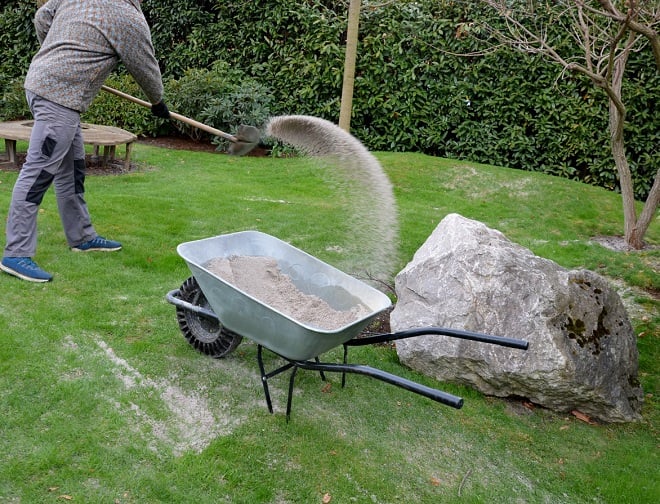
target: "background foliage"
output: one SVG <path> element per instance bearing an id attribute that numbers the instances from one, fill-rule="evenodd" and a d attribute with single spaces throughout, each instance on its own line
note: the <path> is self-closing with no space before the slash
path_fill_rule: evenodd
<path id="1" fill-rule="evenodd" d="M 478 40 L 482 22 L 498 23 L 489 11 L 474 2 L 427 0 L 387 2 L 363 0 L 351 130 L 370 150 L 411 151 L 544 172 L 616 189 L 616 174 L 608 145 L 606 97 L 583 78 L 559 75 L 559 68 L 541 59 L 504 49 L 484 55 L 456 56 L 485 50 Z M 348 2 L 272 0 L 261 2 L 223 2 L 216 0 L 144 0 L 143 8 L 152 28 L 154 42 L 166 81 L 167 98 L 172 108 L 217 127 L 233 130 L 241 122 L 263 123 L 268 116 L 287 114 L 310 114 L 337 122 L 341 95 Z M 637 199 L 644 199 L 660 166 L 660 116 L 654 111 L 660 79 L 649 50 L 632 56 L 624 94 L 629 110 L 626 133 L 629 158 L 634 172 Z M 7 1 L 0 17 L 0 91 L 3 95 L 0 119 L 14 119 L 27 114 L 16 79 L 21 81 L 37 44 L 29 23 L 35 8 L 31 2 Z M 111 122 L 141 134 L 161 134 L 165 125 L 145 117 L 144 113 L 134 116 L 130 106 L 105 97 L 89 115 L 96 121 Z M 569 40 L 564 33 L 551 34 L 560 42 Z"/>

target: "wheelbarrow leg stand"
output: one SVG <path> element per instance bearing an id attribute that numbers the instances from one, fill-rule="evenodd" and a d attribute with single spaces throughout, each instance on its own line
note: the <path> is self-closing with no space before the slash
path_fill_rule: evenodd
<path id="1" fill-rule="evenodd" d="M 344 365 L 348 364 L 347 358 L 348 352 L 348 346 L 345 342 L 343 345 L 343 363 Z M 341 381 L 341 387 L 345 389 L 346 377 L 346 372 L 342 370 Z"/>
<path id="2" fill-rule="evenodd" d="M 289 387 L 287 400 L 286 415 L 286 420 L 288 424 L 290 418 L 292 403 L 293 392 L 294 386 L 294 382 L 298 367 L 294 365 L 290 376 L 289 383 Z"/>
<path id="3" fill-rule="evenodd" d="M 297 371 L 300 367 L 294 363 L 290 363 L 293 369 L 290 375 L 289 382 L 289 387 L 287 400 L 286 417 L 287 423 L 290 419 L 290 417 L 292 406 L 292 402 L 295 378 Z M 319 369 L 319 373 L 323 381 L 326 381 L 325 372 L 321 369 Z M 314 358 L 316 365 L 320 366 L 321 364 L 319 357 L 318 356 Z"/>
<path id="4" fill-rule="evenodd" d="M 261 375 L 261 379 L 267 404 L 268 409 L 271 414 L 273 413 L 273 409 L 271 397 L 269 391 L 268 383 L 268 379 L 281 373 L 293 367 L 293 363 L 288 363 L 285 365 L 270 372 L 271 373 L 266 373 L 265 368 L 263 362 L 263 345 L 257 345 L 257 358 Z"/>
<path id="5" fill-rule="evenodd" d="M 284 365 L 272 371 L 267 373 L 263 361 L 263 346 L 259 344 L 257 346 L 257 358 L 263 387 L 268 409 L 271 414 L 273 413 L 273 408 L 267 380 L 289 369 L 293 368 L 289 380 L 289 388 L 287 402 L 286 417 L 288 422 L 290 416 L 295 378 L 299 366 L 295 362 L 289 361 Z M 322 369 L 318 369 L 320 376 L 323 381 L 326 381 L 326 377 L 324 372 Z M 319 357 L 315 357 L 316 364 L 320 364 Z"/>

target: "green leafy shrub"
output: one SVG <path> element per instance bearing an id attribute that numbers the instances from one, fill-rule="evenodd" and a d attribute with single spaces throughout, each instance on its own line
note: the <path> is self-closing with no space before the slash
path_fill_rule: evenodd
<path id="1" fill-rule="evenodd" d="M 480 21 L 499 22 L 489 10 L 477 3 L 428 0 L 362 4 L 351 130 L 370 150 L 419 151 L 438 156 L 459 158 L 566 176 L 615 190 L 617 178 L 611 155 L 607 130 L 607 100 L 589 81 L 571 76 L 560 78 L 560 68 L 542 59 L 503 49 L 483 56 L 456 56 L 485 50 L 479 39 Z M 196 62 L 202 65 L 220 57 L 263 82 L 269 82 L 274 94 L 273 114 L 303 113 L 338 121 L 344 54 L 347 2 L 331 3 L 312 0 L 295 4 L 280 0 L 257 4 L 220 3 L 217 7 L 217 23 L 196 28 L 189 39 L 198 50 Z M 660 162 L 654 154 L 660 118 L 648 115 L 653 98 L 651 81 L 659 81 L 649 52 L 634 55 L 626 88 L 630 119 L 646 113 L 649 120 L 626 130 L 638 198 L 644 198 Z M 558 31 L 553 36 L 569 44 L 567 35 Z"/>
<path id="2" fill-rule="evenodd" d="M 0 8 L 0 98 L 0 120 L 18 120 L 30 117 L 23 87 L 23 78 L 33 55 L 39 46 L 32 22 L 33 15 L 36 10 L 36 3 L 16 0 L 6 0 Z"/>
<path id="3" fill-rule="evenodd" d="M 28 106 L 23 85 L 24 79 L 21 77 L 7 80 L 3 88 L 1 105 L 0 110 L 0 120 L 4 121 L 25 119 L 31 117 L 31 113 Z"/>
<path id="4" fill-rule="evenodd" d="M 94 100 L 87 111 L 82 116 L 82 121 L 90 123 L 111 125 L 125 129 L 137 135 L 148 136 L 156 136 L 160 134 L 168 134 L 172 131 L 168 122 L 153 116 L 149 108 L 134 103 L 110 93 L 102 91 Z M 128 74 L 112 76 L 106 83 L 109 86 L 146 101 L 145 97 L 137 84 Z"/>
<path id="5" fill-rule="evenodd" d="M 162 72 L 172 78 L 179 78 L 191 67 L 189 58 L 182 56 L 180 49 L 189 48 L 189 38 L 191 33 L 196 27 L 214 23 L 216 19 L 214 12 L 214 6 L 217 2 L 213 0 L 143 0 L 142 8 L 151 28 L 153 44 L 157 49 Z M 197 49 L 193 45 L 192 53 Z"/>
<path id="6" fill-rule="evenodd" d="M 199 69 L 189 69 L 180 79 L 167 81 L 166 94 L 171 103 L 171 108 L 183 115 L 188 116 L 215 128 L 228 132 L 236 130 L 240 124 L 263 125 L 270 116 L 271 92 L 267 87 L 253 78 L 246 77 L 242 71 L 230 68 L 226 62 L 218 61 L 209 70 Z M 174 121 L 174 126 L 182 133 L 196 139 L 209 136 L 209 134 L 182 122 Z"/>
<path id="7" fill-rule="evenodd" d="M 36 3 L 31 1 L 5 0 L 0 8 L 0 91 L 4 91 L 4 88 L 12 79 L 23 76 L 34 54 L 38 48 L 38 43 L 32 20 L 36 9 Z"/>
<path id="8" fill-rule="evenodd" d="M 332 119 L 338 112 L 343 70 L 345 31 L 345 14 L 342 5 L 333 4 L 331 8 L 316 0 L 301 2 L 292 2 L 288 0 L 273 0 L 266 2 L 217 2 L 216 22 L 198 26 L 191 33 L 186 44 L 173 49 L 170 58 L 180 58 L 189 63 L 191 68 L 210 68 L 218 60 L 226 61 L 231 68 L 238 69 L 271 89 L 273 96 L 273 113 L 278 115 L 294 113 L 317 115 Z"/>

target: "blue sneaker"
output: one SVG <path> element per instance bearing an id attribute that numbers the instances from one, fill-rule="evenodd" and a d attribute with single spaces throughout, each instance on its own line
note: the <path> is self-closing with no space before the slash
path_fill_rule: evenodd
<path id="1" fill-rule="evenodd" d="M 121 243 L 114 241 L 106 239 L 98 235 L 97 237 L 72 248 L 73 251 L 78 252 L 101 251 L 116 251 L 121 249 L 122 247 Z"/>
<path id="2" fill-rule="evenodd" d="M 43 270 L 29 257 L 4 257 L 0 264 L 0 269 L 11 275 L 12 275 L 24 280 L 34 282 L 46 282 L 51 281 L 53 276 Z"/>

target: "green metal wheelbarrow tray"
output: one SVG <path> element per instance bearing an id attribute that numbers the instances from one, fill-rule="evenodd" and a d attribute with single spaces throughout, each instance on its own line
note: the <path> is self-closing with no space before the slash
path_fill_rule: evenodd
<path id="1" fill-rule="evenodd" d="M 221 358 L 231 353 L 245 337 L 257 343 L 257 358 L 268 409 L 272 414 L 273 408 L 268 386 L 269 379 L 291 368 L 286 414 L 290 418 L 295 376 L 298 369 L 317 370 L 325 381 L 325 372 L 341 372 L 344 387 L 346 373 L 365 375 L 408 390 L 457 409 L 462 407 L 464 399 L 366 365 L 347 363 L 348 348 L 426 335 L 440 335 L 526 350 L 529 344 L 523 340 L 439 327 L 427 327 L 384 334 L 361 334 L 372 321 L 391 306 L 391 301 L 384 293 L 275 237 L 256 231 L 244 231 L 183 243 L 177 247 L 177 252 L 187 264 L 192 274 L 180 287 L 167 293 L 166 300 L 175 306 L 179 328 L 188 342 L 198 351 L 214 358 Z M 360 304 L 369 310 L 368 314 L 334 330 L 324 330 L 298 321 L 241 290 L 205 267 L 213 259 L 237 256 L 269 257 L 275 259 L 281 272 L 289 276 L 296 287 L 305 294 L 317 296 L 339 311 L 348 310 Z M 285 364 L 269 372 L 265 370 L 262 353 L 264 348 L 284 359 Z M 343 344 L 344 354 L 342 363 L 321 362 L 320 355 Z"/>

